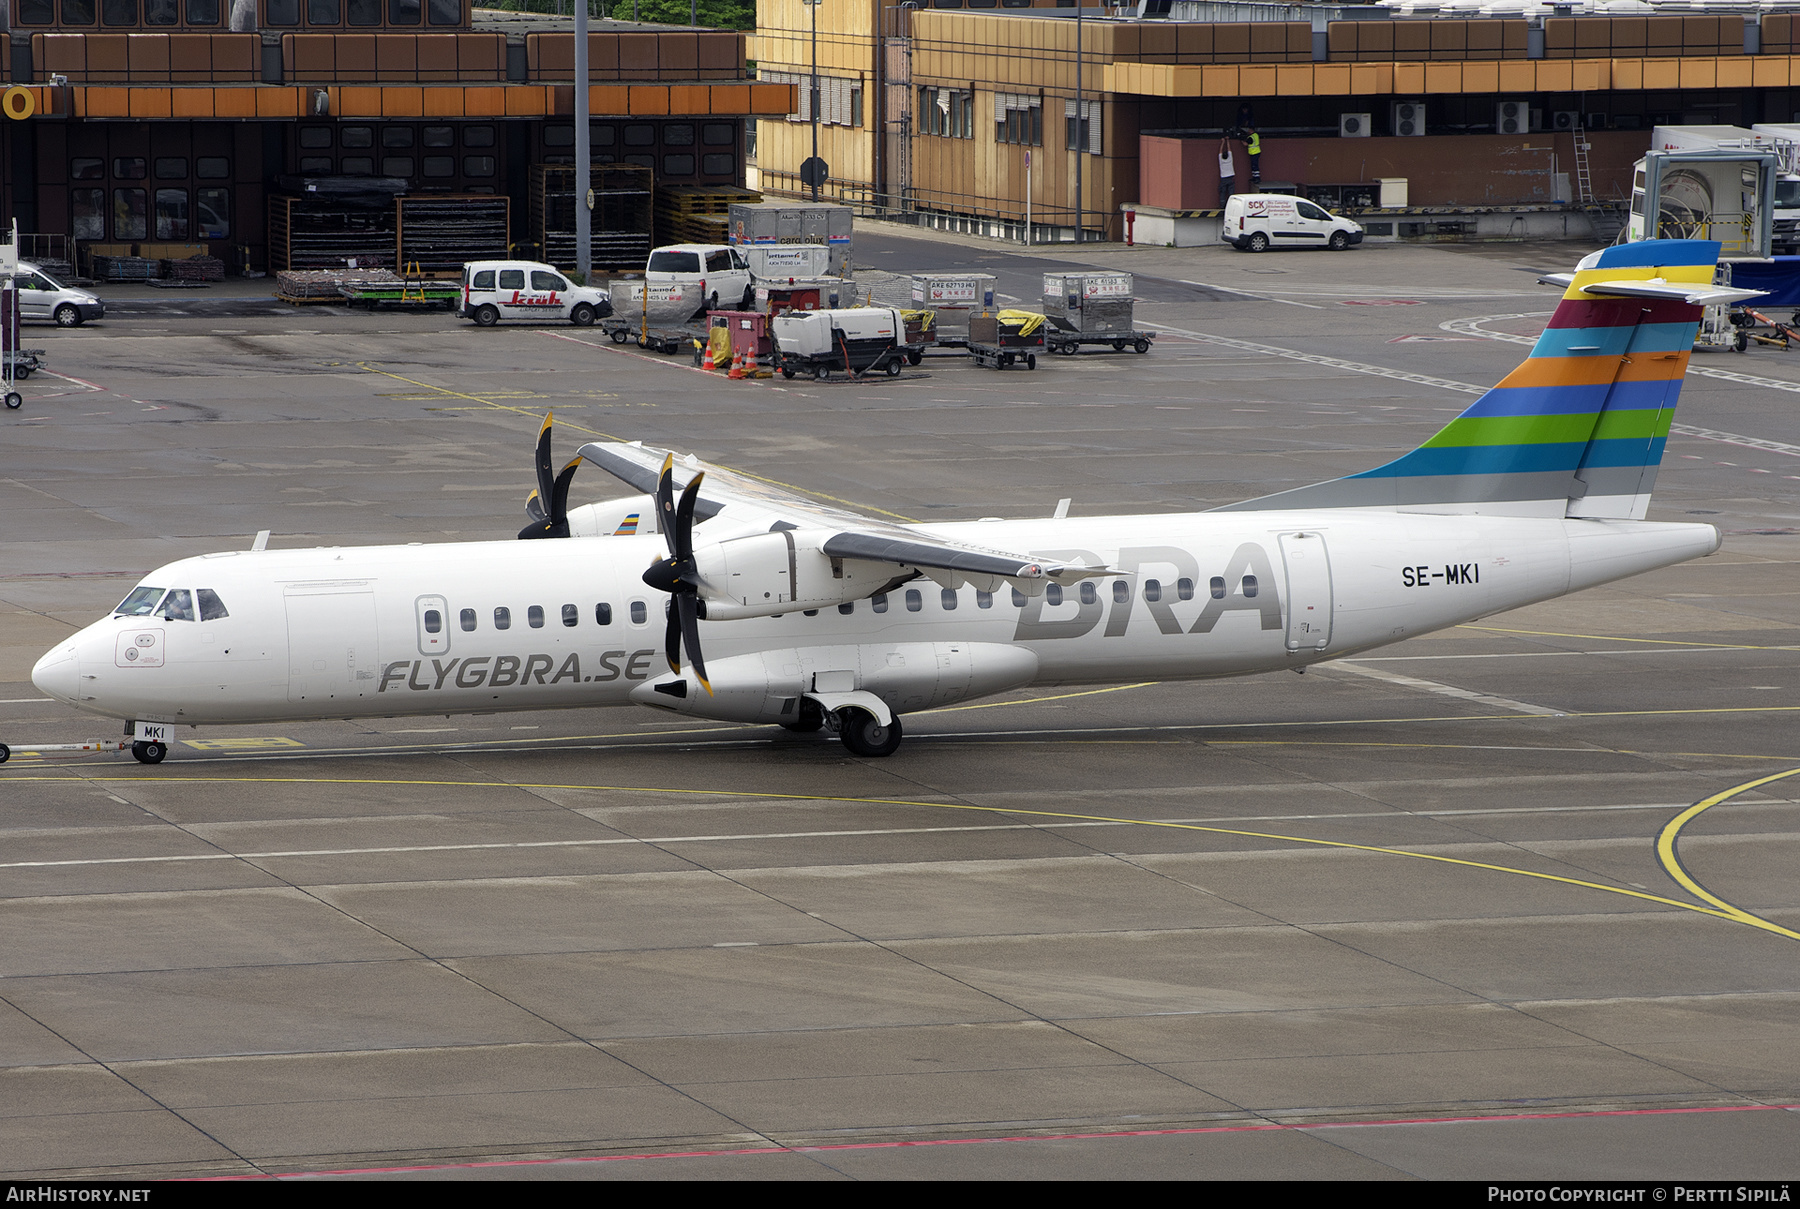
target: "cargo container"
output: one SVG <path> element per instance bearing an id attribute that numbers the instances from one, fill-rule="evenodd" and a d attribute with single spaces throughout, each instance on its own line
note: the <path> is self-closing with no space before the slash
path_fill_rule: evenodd
<path id="1" fill-rule="evenodd" d="M 1070 272 L 1045 274 L 1043 280 L 1043 306 L 1046 317 L 1060 330 L 1091 334 L 1108 333 L 1129 333 L 1133 327 L 1133 279 L 1131 274 L 1120 272 Z"/>
<path id="2" fill-rule="evenodd" d="M 772 247 L 784 245 L 824 245 L 831 249 L 827 275 L 842 277 L 853 276 L 851 260 L 853 228 L 853 211 L 843 204 L 784 202 L 739 203 L 730 205 L 728 239 L 731 244 L 743 247 Z"/>
<path id="3" fill-rule="evenodd" d="M 914 273 L 911 279 L 911 300 L 914 309 L 933 312 L 934 318 L 930 326 L 935 335 L 934 341 L 938 346 L 957 347 L 967 345 L 970 316 L 991 313 L 995 308 L 995 278 L 992 274 L 957 271 Z"/>

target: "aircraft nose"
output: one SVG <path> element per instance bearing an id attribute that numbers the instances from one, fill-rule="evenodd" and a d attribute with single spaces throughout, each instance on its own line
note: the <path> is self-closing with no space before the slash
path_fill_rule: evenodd
<path id="1" fill-rule="evenodd" d="M 74 645 L 63 645 L 44 655 L 32 669 L 32 682 L 43 693 L 61 701 L 72 703 L 77 700 L 79 693 L 79 665 Z"/>

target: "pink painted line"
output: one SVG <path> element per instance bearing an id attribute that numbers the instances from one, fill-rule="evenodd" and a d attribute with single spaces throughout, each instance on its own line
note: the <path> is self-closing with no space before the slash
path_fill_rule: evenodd
<path id="1" fill-rule="evenodd" d="M 1025 1142 L 1042 1142 L 1254 1132 L 1284 1132 L 1391 1126 L 1432 1125 L 1715 1113 L 1800 1110 L 1800 1103 L 1785 1104 L 1586 1111 L 1475 1116 L 1414 1118 L 1298 1124 L 1269 1123 L 1145 1130 L 830 1144 L 798 1147 L 772 1147 L 644 1153 L 540 1159 L 502 1160 L 463 1163 L 326 1170 L 292 1173 L 201 1177 L 187 1182 L 281 1180 L 337 1176 L 357 1176 L 580 1163 L 605 1163 L 643 1160 L 823 1153 L 838 1151 L 913 1148 Z"/>

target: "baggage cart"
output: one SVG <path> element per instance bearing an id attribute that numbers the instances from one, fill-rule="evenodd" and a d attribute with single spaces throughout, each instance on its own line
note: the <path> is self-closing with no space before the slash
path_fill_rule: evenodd
<path id="1" fill-rule="evenodd" d="M 1036 368 L 1038 353 L 1044 350 L 1046 325 L 1044 316 L 1034 313 L 1008 310 L 993 316 L 974 316 L 969 319 L 967 346 L 969 354 L 979 366 L 1003 370 L 1015 364 L 1023 364 L 1029 371 Z"/>
<path id="2" fill-rule="evenodd" d="M 1155 333 L 1134 329 L 1133 275 L 1121 272 L 1093 270 L 1049 273 L 1043 276 L 1043 305 L 1049 328 L 1045 336 L 1048 349 L 1074 356 L 1082 345 L 1107 346 L 1120 353 L 1129 347 L 1141 354 L 1148 352 Z"/>
<path id="3" fill-rule="evenodd" d="M 1123 352 L 1129 347 L 1139 354 L 1148 353 L 1156 333 L 1145 330 L 1136 330 L 1115 334 L 1086 334 L 1064 331 L 1051 327 L 1046 332 L 1046 349 L 1065 355 L 1076 355 L 1082 345 L 1111 346 L 1114 351 Z"/>
<path id="4" fill-rule="evenodd" d="M 615 344 L 623 345 L 634 340 L 640 348 L 672 354 L 696 341 L 705 341 L 707 331 L 704 321 L 698 324 L 689 321 L 698 304 L 697 287 L 678 282 L 647 284 L 642 280 L 613 280 L 608 286 L 614 314 L 601 320 L 600 325 Z"/>
<path id="5" fill-rule="evenodd" d="M 774 367 L 788 380 L 803 372 L 822 381 L 834 370 L 862 377 L 867 371 L 884 369 L 889 376 L 897 376 L 914 351 L 904 343 L 904 323 L 898 310 L 886 307 L 865 307 L 795 313 L 773 317 L 770 321 L 774 337 Z"/>
<path id="6" fill-rule="evenodd" d="M 913 274 L 911 285 L 911 300 L 914 308 L 934 312 L 935 344 L 940 347 L 961 347 L 967 344 L 970 316 L 992 313 L 994 309 L 995 277 L 991 274 L 954 271 Z"/>

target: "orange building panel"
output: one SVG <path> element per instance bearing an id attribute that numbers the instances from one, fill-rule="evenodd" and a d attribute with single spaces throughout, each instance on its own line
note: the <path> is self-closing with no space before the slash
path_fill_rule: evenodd
<path id="1" fill-rule="evenodd" d="M 506 114 L 505 88 L 501 86 L 479 87 L 443 91 L 460 91 L 463 95 L 462 100 L 464 116 L 471 117 L 500 117 Z"/>
<path id="2" fill-rule="evenodd" d="M 251 118 L 256 116 L 256 88 L 252 86 L 210 89 L 213 116 L 220 118 Z"/>
<path id="3" fill-rule="evenodd" d="M 139 87 L 124 90 L 129 96 L 130 116 L 135 119 L 146 119 L 167 118 L 172 116 L 172 101 L 170 88 Z"/>
<path id="4" fill-rule="evenodd" d="M 751 85 L 713 85 L 709 87 L 710 99 L 710 112 L 717 114 L 743 114 L 752 112 L 751 95 Z"/>
<path id="5" fill-rule="evenodd" d="M 341 116 L 352 117 L 370 117 L 379 116 L 381 112 L 381 90 L 373 87 L 341 87 L 333 90 L 333 112 Z"/>
<path id="6" fill-rule="evenodd" d="M 219 116 L 215 110 L 215 94 L 224 91 L 210 88 L 177 88 L 172 90 L 172 117 L 190 119 L 210 119 Z"/>
<path id="7" fill-rule="evenodd" d="M 630 112 L 630 89 L 624 86 L 614 85 L 590 86 L 590 115 L 627 116 Z"/>
<path id="8" fill-rule="evenodd" d="M 423 106 L 422 89 L 415 87 L 399 87 L 389 86 L 381 89 L 382 103 L 382 117 L 423 117 Z"/>
<path id="9" fill-rule="evenodd" d="M 630 91 L 629 111 L 633 116 L 644 115 L 660 115 L 669 113 L 669 91 L 666 87 L 650 86 L 631 86 Z"/>
<path id="10" fill-rule="evenodd" d="M 450 118 L 466 116 L 466 94 L 478 90 L 455 87 L 426 87 L 420 90 L 422 94 L 423 116 Z"/>

